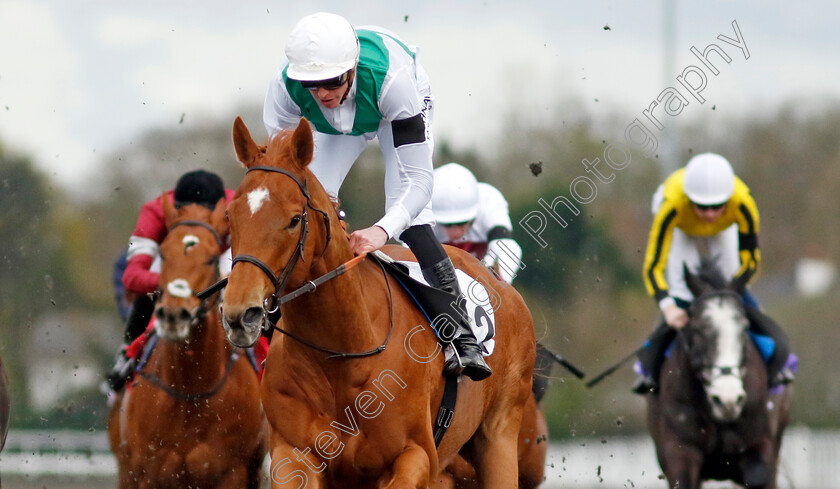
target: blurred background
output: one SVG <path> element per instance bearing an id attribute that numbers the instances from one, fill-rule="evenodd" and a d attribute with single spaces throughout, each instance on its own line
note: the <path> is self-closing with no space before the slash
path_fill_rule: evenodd
<path id="1" fill-rule="evenodd" d="M 119 344 L 123 327 L 114 302 L 113 263 L 125 249 L 142 203 L 173 187 L 180 174 L 200 167 L 220 173 L 228 188 L 235 188 L 243 175 L 231 145 L 232 120 L 240 114 L 258 142 L 266 138 L 260 111 L 268 81 L 282 61 L 285 38 L 297 19 L 320 9 L 342 14 L 355 25 L 376 24 L 392 30 L 419 49 L 435 95 L 436 166 L 455 160 L 473 170 L 479 180 L 494 184 L 507 198 L 525 266 L 514 283 L 533 311 L 538 339 L 593 376 L 637 348 L 656 324 L 658 310 L 641 285 L 641 268 L 651 220 L 651 196 L 663 178 L 695 154 L 712 150 L 725 156 L 752 191 L 761 215 L 762 267 L 751 288 L 763 307 L 784 326 L 801 361 L 792 421 L 801 445 L 807 433 L 835 434 L 840 426 L 839 289 L 834 278 L 840 254 L 840 84 L 839 32 L 828 0 L 795 7 L 783 2 L 555 2 L 433 1 L 429 2 L 319 1 L 301 3 L 258 1 L 236 6 L 223 1 L 114 3 L 101 1 L 1 0 L 0 5 L 0 283 L 0 352 L 11 382 L 12 428 L 18 432 L 0 458 L 0 470 L 9 473 L 15 452 L 26 458 L 55 450 L 49 433 L 70 433 L 63 444 L 75 447 L 75 436 L 104 434 L 107 406 L 97 387 Z M 614 461 L 622 439 L 645 436 L 643 398 L 629 393 L 633 375 L 629 364 L 591 390 L 557 367 L 544 405 L 553 440 L 573 446 L 605 444 Z M 351 172 L 340 194 L 352 228 L 367 227 L 384 212 L 383 170 L 380 151 L 372 144 Z M 583 174 L 597 182 L 597 195 L 562 227 L 550 218 L 538 244 L 518 222 L 544 202 L 569 194 L 569 182 Z M 649 158 L 634 150 L 631 163 L 606 184 L 587 172 L 581 160 L 602 159 L 606 145 L 624 143 L 626 127 L 639 119 L 659 144 Z M 690 65 L 706 71 L 702 103 L 676 80 Z M 654 103 L 670 86 L 686 99 L 672 116 Z M 710 54 L 716 76 L 690 51 L 715 43 L 731 58 Z M 601 484 L 609 460 L 584 463 L 589 483 Z M 40 480 L 34 464 L 19 474 L 21 484 Z M 724 41 L 737 39 L 736 22 L 745 50 Z M 77 450 L 108 453 L 101 444 Z M 659 130 L 643 112 L 653 113 L 662 126 Z"/>

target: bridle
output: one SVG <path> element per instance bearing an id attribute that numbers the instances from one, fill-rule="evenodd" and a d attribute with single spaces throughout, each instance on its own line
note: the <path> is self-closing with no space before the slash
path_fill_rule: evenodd
<path id="1" fill-rule="evenodd" d="M 364 352 L 341 352 L 322 347 L 276 326 L 275 321 L 281 317 L 280 306 L 296 298 L 305 293 L 314 291 L 319 285 L 342 274 L 360 262 L 364 255 L 357 257 L 329 272 L 307 283 L 286 295 L 282 294 L 298 261 L 305 261 L 303 252 L 309 231 L 308 208 L 319 213 L 323 216 L 326 233 L 326 238 L 322 255 L 326 252 L 331 238 L 330 222 L 328 214 L 323 210 L 313 206 L 305 179 L 301 180 L 291 172 L 273 166 L 255 166 L 248 169 L 246 173 L 253 171 L 264 171 L 282 174 L 292 179 L 297 185 L 306 199 L 306 207 L 301 215 L 302 223 L 301 233 L 292 256 L 278 275 L 264 262 L 255 256 L 244 254 L 235 256 L 232 261 L 231 269 L 238 263 L 246 262 L 256 266 L 268 277 L 274 288 L 274 292 L 263 300 L 264 333 L 269 335 L 271 331 L 276 330 L 311 348 L 329 354 L 328 358 L 357 358 L 371 356 L 385 350 L 393 331 L 393 301 L 390 299 L 390 328 L 387 337 L 380 346 Z M 199 297 L 208 297 L 225 286 L 228 279 L 224 279 L 198 294 Z M 391 290 L 387 275 L 383 269 L 390 298 Z"/>
<path id="2" fill-rule="evenodd" d="M 168 231 L 169 234 L 176 228 L 182 226 L 197 226 L 202 227 L 210 232 L 213 236 L 216 242 L 219 251 L 216 256 L 215 263 L 215 277 L 219 277 L 219 268 L 218 259 L 221 255 L 224 248 L 224 244 L 222 239 L 218 232 L 207 222 L 196 220 L 184 220 L 173 225 Z M 200 301 L 199 305 L 192 314 L 190 322 L 190 328 L 194 327 L 205 318 L 209 309 L 214 304 L 210 302 L 210 296 L 203 296 L 200 294 L 195 294 Z M 156 291 L 155 301 L 160 297 L 160 291 Z"/>
<path id="3" fill-rule="evenodd" d="M 232 369 L 239 356 L 235 350 L 231 350 L 227 360 L 222 378 L 212 387 L 206 391 L 198 393 L 186 393 L 175 389 L 156 375 L 145 371 L 139 368 L 136 373 L 152 385 L 163 391 L 171 397 L 182 402 L 195 402 L 208 399 L 216 395 L 224 386 L 228 380 Z M 218 246 L 219 253 L 215 257 L 216 267 L 216 277 L 218 277 L 219 271 L 218 259 L 224 247 L 222 239 L 216 230 L 209 224 L 203 221 L 193 220 L 185 220 L 175 224 L 168 230 L 169 234 L 174 229 L 181 226 L 197 226 L 202 227 L 211 232 Z M 197 294 L 200 301 L 190 320 L 190 329 L 196 326 L 205 319 L 209 310 L 208 304 L 210 296 L 201 297 Z"/>
<path id="4" fill-rule="evenodd" d="M 283 174 L 292 179 L 298 186 L 306 199 L 306 207 L 302 214 L 302 225 L 299 240 L 292 255 L 278 277 L 271 268 L 255 256 L 243 254 L 233 258 L 231 268 L 241 262 L 248 262 L 260 268 L 268 277 L 274 287 L 274 292 L 264 299 L 263 308 L 267 314 L 274 314 L 279 312 L 280 301 L 279 296 L 285 288 L 293 270 L 297 264 L 298 260 L 305 261 L 303 252 L 309 231 L 308 208 L 321 214 L 323 218 L 326 232 L 325 252 L 331 238 L 330 222 L 328 214 L 324 210 L 314 207 L 311 202 L 311 198 L 307 188 L 306 180 L 301 181 L 297 176 L 286 170 L 269 166 L 255 166 L 248 169 L 246 173 L 254 171 L 263 171 Z"/>
<path id="5" fill-rule="evenodd" d="M 708 387 L 716 380 L 722 377 L 730 376 L 741 379 L 740 370 L 742 365 L 713 365 L 708 367 L 704 366 L 697 373 L 699 379 L 704 386 Z M 716 297 L 730 297 L 735 298 L 739 302 L 743 300 L 740 294 L 732 290 L 725 289 L 706 292 L 695 298 L 690 309 L 690 317 L 695 318 L 699 313 L 699 304 Z M 685 341 L 683 343 L 688 351 L 688 346 Z"/>

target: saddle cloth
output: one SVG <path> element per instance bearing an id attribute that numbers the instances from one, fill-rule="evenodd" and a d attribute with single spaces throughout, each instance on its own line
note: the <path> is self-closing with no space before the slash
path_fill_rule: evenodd
<path id="1" fill-rule="evenodd" d="M 490 295 L 484 285 L 479 281 L 474 279 L 461 270 L 456 270 L 456 276 L 466 300 L 466 308 L 471 330 L 482 347 L 484 357 L 493 354 L 495 344 L 494 336 L 496 330 L 494 310 Z M 417 262 L 388 262 L 374 256 L 368 255 L 381 263 L 385 268 L 400 284 L 413 300 L 429 321 L 434 326 L 434 320 L 441 312 L 448 310 L 448 304 L 441 303 L 441 297 L 450 302 L 451 296 L 440 291 L 428 285 Z M 451 343 L 444 349 L 447 360 L 454 354 Z"/>

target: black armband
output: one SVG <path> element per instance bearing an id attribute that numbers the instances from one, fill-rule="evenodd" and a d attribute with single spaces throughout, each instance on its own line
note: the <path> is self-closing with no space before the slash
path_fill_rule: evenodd
<path id="1" fill-rule="evenodd" d="M 487 235 L 487 240 L 488 242 L 499 239 L 512 239 L 512 231 L 502 226 L 496 226 L 489 231 Z"/>
<path id="2" fill-rule="evenodd" d="M 391 123 L 394 145 L 395 149 L 406 144 L 423 143 L 426 139 L 426 130 L 422 114 L 418 113 L 417 115 L 404 119 L 391 121 Z"/>
<path id="3" fill-rule="evenodd" d="M 749 234 L 739 233 L 739 250 L 747 250 L 752 251 L 758 249 L 758 238 L 756 234 Z"/>

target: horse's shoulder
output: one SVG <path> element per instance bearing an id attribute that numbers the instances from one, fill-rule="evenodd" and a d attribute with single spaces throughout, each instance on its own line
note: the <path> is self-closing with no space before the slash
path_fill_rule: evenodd
<path id="1" fill-rule="evenodd" d="M 399 261 L 418 261 L 414 255 L 408 247 L 397 245 L 386 245 L 381 248 L 381 251 L 393 259 Z"/>

